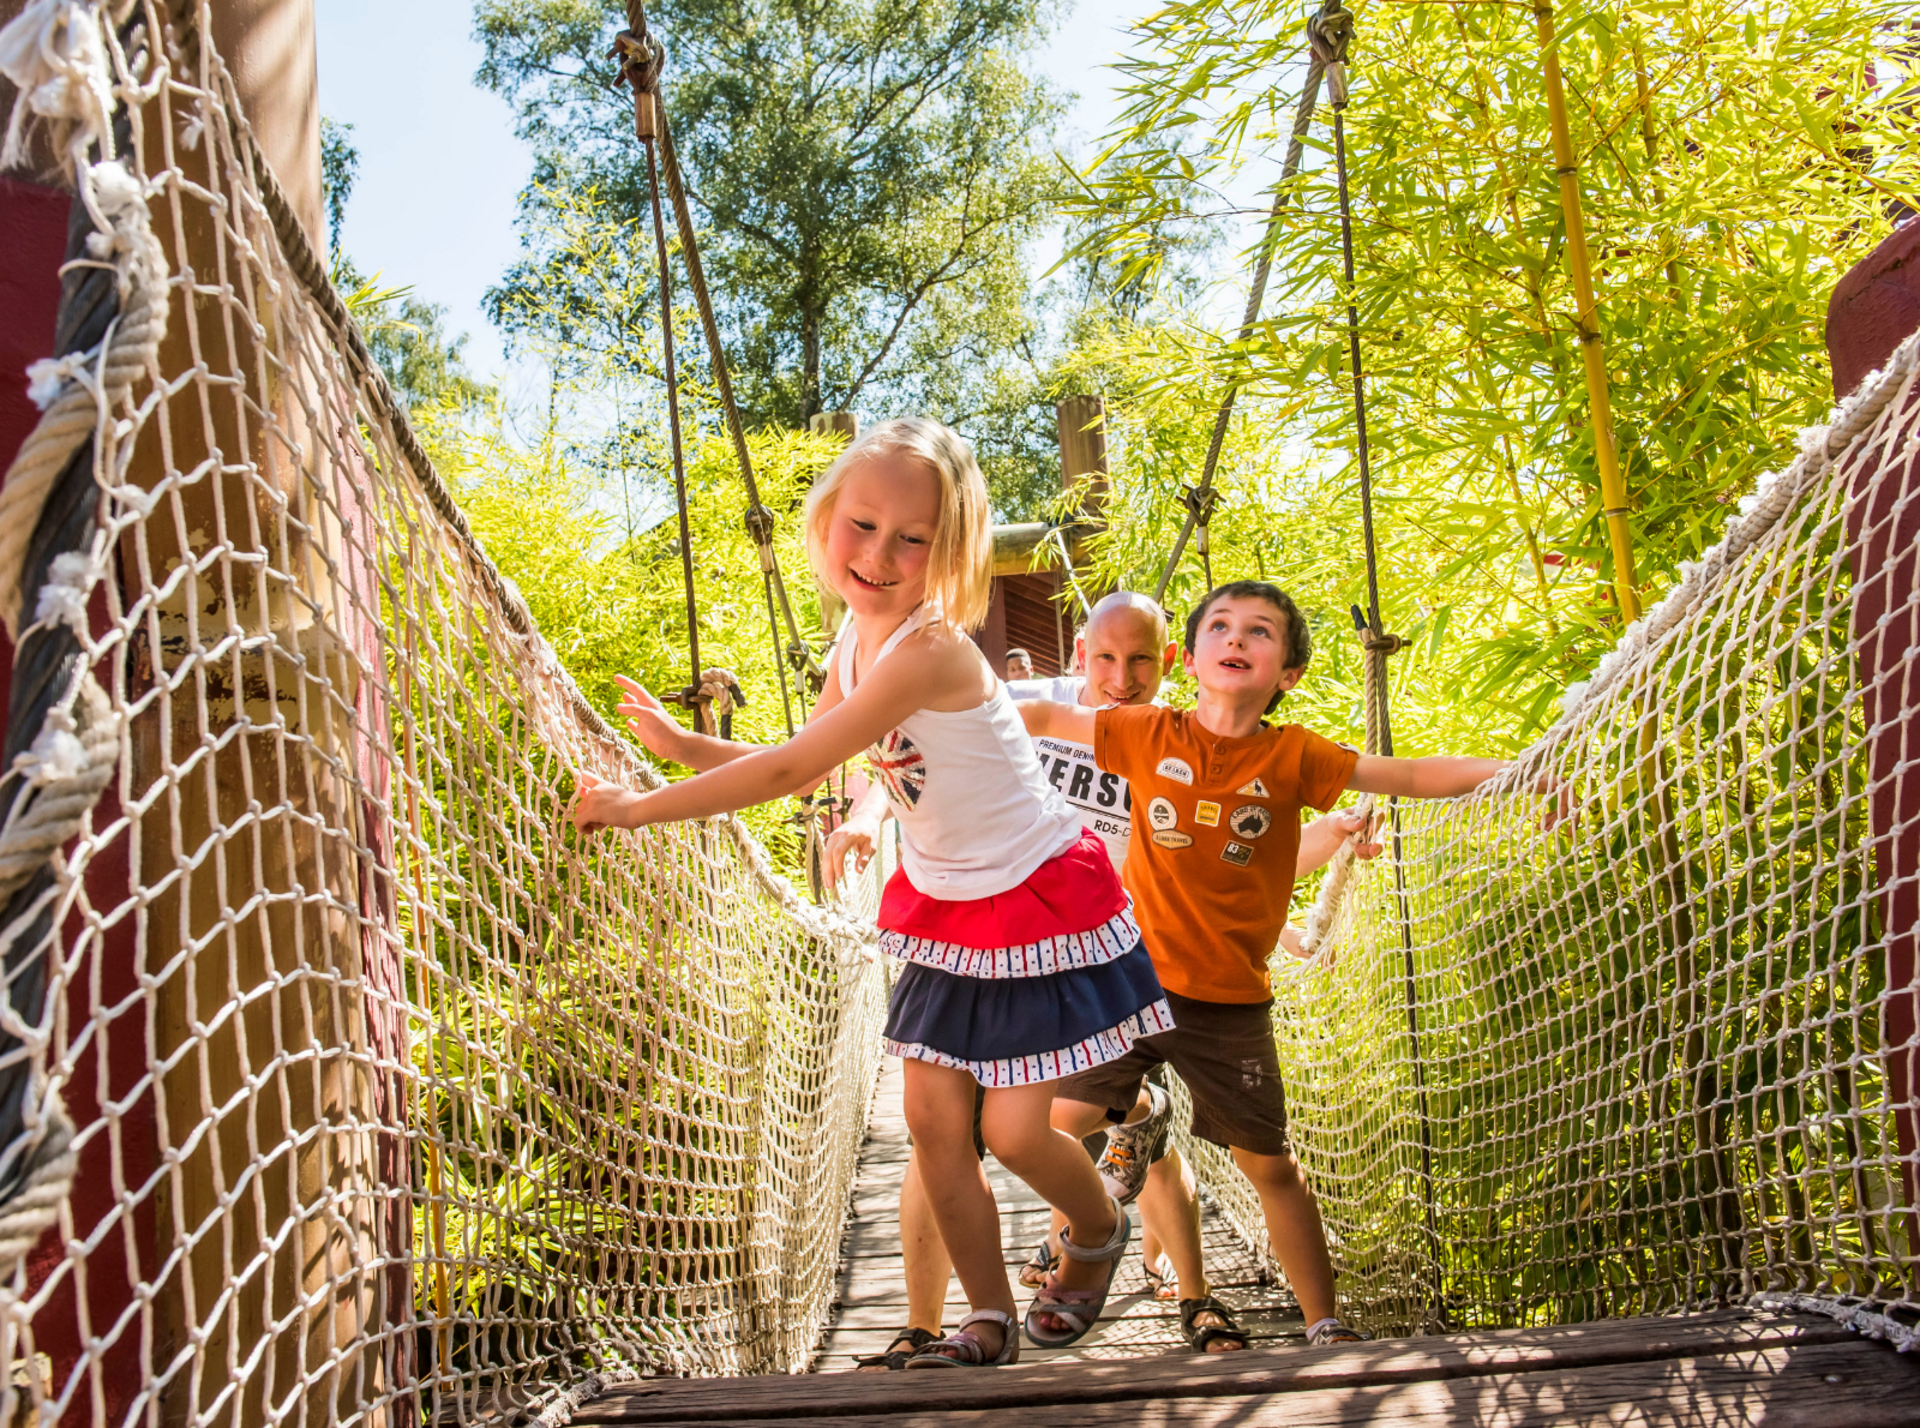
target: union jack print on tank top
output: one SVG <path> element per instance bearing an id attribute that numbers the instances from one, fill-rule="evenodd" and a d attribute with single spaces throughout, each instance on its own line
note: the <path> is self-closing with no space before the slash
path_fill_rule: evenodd
<path id="1" fill-rule="evenodd" d="M 894 803 L 909 808 L 916 807 L 925 785 L 926 767 L 924 758 L 918 749 L 897 727 L 868 749 L 867 758 L 871 770 L 883 783 Z"/>

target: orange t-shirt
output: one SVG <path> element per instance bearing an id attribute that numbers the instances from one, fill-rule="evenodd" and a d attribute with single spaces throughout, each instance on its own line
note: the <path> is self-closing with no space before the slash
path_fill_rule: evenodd
<path id="1" fill-rule="evenodd" d="M 1186 711 L 1138 705 L 1103 709 L 1096 713 L 1095 759 L 1100 769 L 1124 776 L 1131 786 L 1133 834 L 1123 878 L 1163 988 L 1196 1000 L 1241 1004 L 1263 1002 L 1271 995 L 1267 962 L 1285 925 L 1292 895 L 1303 805 L 1327 811 L 1345 790 L 1359 754 L 1299 726 L 1267 727 L 1241 738 L 1215 736 Z"/>

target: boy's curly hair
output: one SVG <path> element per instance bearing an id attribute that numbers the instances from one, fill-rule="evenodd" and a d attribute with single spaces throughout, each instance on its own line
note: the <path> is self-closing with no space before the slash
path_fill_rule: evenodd
<path id="1" fill-rule="evenodd" d="M 1288 594 L 1269 582 L 1239 579 L 1212 589 L 1190 613 L 1186 621 L 1184 647 L 1187 654 L 1193 654 L 1199 628 L 1211 606 L 1223 599 L 1253 599 L 1268 603 L 1282 615 L 1285 642 L 1284 669 L 1304 669 L 1311 659 L 1312 647 L 1310 631 L 1298 606 Z M 1264 712 L 1270 715 L 1278 707 L 1282 694 L 1277 689 Z"/>

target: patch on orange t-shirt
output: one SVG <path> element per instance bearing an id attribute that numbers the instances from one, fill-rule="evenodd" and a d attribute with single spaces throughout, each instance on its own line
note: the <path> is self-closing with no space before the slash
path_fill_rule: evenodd
<path id="1" fill-rule="evenodd" d="M 1359 754 L 1299 726 L 1264 728 L 1245 738 L 1218 737 L 1202 727 L 1190 712 L 1153 707 L 1117 707 L 1096 713 L 1095 759 L 1101 769 L 1124 776 L 1131 783 L 1136 834 L 1123 876 L 1163 988 L 1189 998 L 1224 1003 L 1257 1003 L 1271 996 L 1267 963 L 1287 919 L 1294 883 L 1302 807 L 1329 810 L 1345 790 Z"/>

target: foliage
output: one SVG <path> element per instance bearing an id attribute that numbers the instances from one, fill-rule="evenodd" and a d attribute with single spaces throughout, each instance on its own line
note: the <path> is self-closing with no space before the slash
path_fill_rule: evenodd
<path id="1" fill-rule="evenodd" d="M 379 273 L 364 277 L 340 243 L 346 208 L 358 175 L 360 156 L 350 137 L 355 126 L 322 117 L 322 190 L 328 217 L 332 280 L 341 293 L 348 309 L 361 326 L 371 352 L 397 394 L 411 410 L 421 413 L 441 407 L 470 407 L 487 399 L 492 389 L 472 376 L 464 364 L 465 334 L 454 336 L 445 331 L 446 307 L 415 297 L 410 286 L 381 286 Z"/>
<path id="2" fill-rule="evenodd" d="M 623 493 L 629 520 L 622 520 L 606 472 L 563 435 L 579 421 L 569 402 L 557 399 L 542 426 L 525 439 L 514 433 L 497 404 L 474 420 L 441 422 L 428 428 L 427 445 L 490 556 L 521 591 L 543 635 L 587 697 L 611 722 L 621 695 L 614 676 L 629 675 L 660 694 L 680 690 L 691 676 L 676 508 L 659 500 L 671 476 L 639 472 L 641 505 Z M 748 703 L 734 715 L 734 737 L 772 743 L 787 735 L 780 680 L 755 550 L 742 522 L 745 500 L 730 444 L 712 433 L 695 438 L 688 453 L 688 493 L 703 667 L 724 667 L 736 673 Z M 838 452 L 837 439 L 770 431 L 753 436 L 750 446 L 763 500 L 776 511 L 795 513 L 807 486 Z M 796 513 L 776 533 L 776 548 L 802 632 L 821 643 L 818 606 Z M 800 844 L 793 800 L 782 800 L 742 814 L 782 867 L 798 869 Z M 793 705 L 796 724 L 805 706 Z"/>
<path id="3" fill-rule="evenodd" d="M 1360 5 L 1347 135 L 1385 616 L 1416 647 L 1396 659 L 1397 699 L 1414 750 L 1469 742 L 1491 749 L 1523 743 L 1618 634 L 1533 16 L 1511 6 Z M 1819 329 L 1827 289 L 1915 201 L 1920 134 L 1881 39 L 1902 12 L 1881 0 L 1814 6 L 1656 1 L 1622 12 L 1584 5 L 1561 10 L 1558 33 L 1644 597 L 1653 600 L 1718 532 L 1758 473 L 1785 460 L 1795 428 L 1819 420 L 1832 398 Z M 1317 667 L 1296 698 L 1320 723 L 1357 726 L 1344 607 L 1365 601 L 1335 190 L 1323 106 L 1312 160 L 1294 186 L 1276 232 L 1266 320 L 1244 344 L 1175 310 L 1111 321 L 1071 364 L 1106 381 L 1117 453 L 1119 522 L 1103 553 L 1109 576 L 1150 587 L 1182 513 L 1175 498 L 1200 465 L 1218 392 L 1230 382 L 1243 394 L 1222 465 L 1223 509 L 1214 519 L 1215 574 L 1275 573 L 1313 603 L 1334 679 Z M 1086 254 L 1150 275 L 1167 228 L 1217 217 L 1194 194 L 1224 187 L 1250 153 L 1281 145 L 1301 72 L 1300 14 L 1293 4 L 1179 0 L 1142 25 L 1142 50 L 1128 61 L 1128 121 L 1077 202 Z M 1191 557 L 1174 590 L 1191 594 L 1199 578 Z"/>
<path id="4" fill-rule="evenodd" d="M 1003 405 L 1033 323 L 1021 249 L 1045 221 L 1056 186 L 1041 149 L 1058 104 L 1019 64 L 1040 31 L 1039 0 L 837 0 L 824 6 L 677 0 L 652 14 L 670 48 L 663 85 L 693 200 L 706 221 L 702 250 L 749 422 L 798 426 L 818 410 L 921 411 L 959 423 Z M 536 179 L 523 196 L 528 252 L 492 296 L 498 318 L 510 333 L 551 347 L 640 322 L 653 261 L 644 152 L 634 138 L 631 94 L 616 86 L 606 57 L 625 10 L 609 0 L 480 1 L 476 21 L 487 54 L 479 78 L 514 104 L 519 132 L 537 152 Z M 602 270 L 580 265 L 581 242 L 608 252 Z M 580 231 L 586 218 L 606 228 L 598 239 Z M 610 306 L 607 273 L 620 301 Z"/>
<path id="5" fill-rule="evenodd" d="M 321 174 L 328 228 L 329 250 L 337 263 L 342 249 L 342 235 L 346 205 L 358 175 L 359 151 L 350 139 L 355 125 L 322 116 L 320 123 L 321 151 Z"/>

